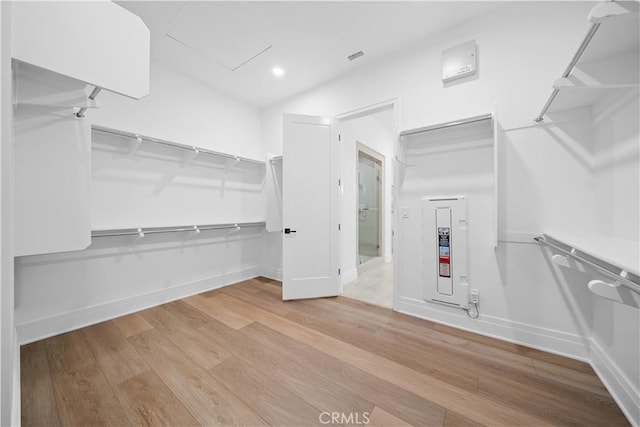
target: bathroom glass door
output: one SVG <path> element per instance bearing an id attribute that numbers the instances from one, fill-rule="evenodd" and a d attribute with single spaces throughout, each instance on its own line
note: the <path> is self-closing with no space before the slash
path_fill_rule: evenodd
<path id="1" fill-rule="evenodd" d="M 380 220 L 381 212 L 380 208 L 381 196 L 381 174 L 382 166 L 380 161 L 371 157 L 360 151 L 358 153 L 358 201 L 357 205 L 358 229 L 358 264 L 361 265 L 380 256 Z"/>

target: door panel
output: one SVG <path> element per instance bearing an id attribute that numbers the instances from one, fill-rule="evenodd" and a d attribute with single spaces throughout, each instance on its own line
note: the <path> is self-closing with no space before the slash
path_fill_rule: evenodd
<path id="1" fill-rule="evenodd" d="M 285 228 L 283 238 L 283 299 L 299 299 L 339 295 L 338 261 L 339 257 L 338 223 L 339 207 L 338 162 L 338 141 L 335 123 L 332 119 L 310 116 L 284 115 L 283 167 L 283 227 Z"/>
<path id="2" fill-rule="evenodd" d="M 380 244 L 380 186 L 381 166 L 379 162 L 359 152 L 358 159 L 358 263 L 361 265 L 379 256 Z"/>

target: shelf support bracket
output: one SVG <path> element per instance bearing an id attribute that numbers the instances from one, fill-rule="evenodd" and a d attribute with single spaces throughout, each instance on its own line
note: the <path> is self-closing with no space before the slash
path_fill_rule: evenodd
<path id="1" fill-rule="evenodd" d="M 608 1 L 599 4 L 594 7 L 590 13 L 588 19 L 589 23 L 600 23 L 605 20 L 612 17 L 621 16 L 631 14 L 637 14 L 640 9 L 640 5 L 636 2 L 622 2 Z"/>
<path id="2" fill-rule="evenodd" d="M 96 85 L 88 97 L 89 100 L 95 100 L 95 99 L 102 89 Z M 85 112 L 87 111 L 88 107 L 81 107 L 77 113 L 74 115 L 79 118 L 84 118 L 85 116 Z"/>

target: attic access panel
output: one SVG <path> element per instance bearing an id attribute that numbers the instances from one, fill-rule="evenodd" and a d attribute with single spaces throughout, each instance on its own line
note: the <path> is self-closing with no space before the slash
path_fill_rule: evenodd
<path id="1" fill-rule="evenodd" d="M 265 39 L 260 28 L 255 25 L 250 25 L 254 19 L 250 11 L 244 11 L 245 7 L 235 5 L 225 2 L 189 2 L 173 22 L 166 35 L 171 38 L 204 56 L 214 61 L 231 71 L 235 71 L 250 61 L 266 52 L 272 47 L 269 40 Z"/>

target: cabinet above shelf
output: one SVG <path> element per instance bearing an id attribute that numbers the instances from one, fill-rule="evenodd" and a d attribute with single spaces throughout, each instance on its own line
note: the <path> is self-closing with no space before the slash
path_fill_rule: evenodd
<path id="1" fill-rule="evenodd" d="M 552 118 L 553 113 L 564 110 L 592 106 L 601 101 L 617 97 L 631 90 L 638 90 L 640 83 L 639 51 L 640 47 L 639 33 L 640 25 L 637 2 L 629 1 L 606 2 L 596 5 L 589 16 L 590 24 L 585 36 L 562 76 L 553 83 L 553 90 L 546 103 L 534 121 L 539 123 Z"/>
<path id="2" fill-rule="evenodd" d="M 150 35 L 149 31 L 141 19 L 127 10 L 112 2 L 70 2 L 47 1 L 43 2 L 14 2 L 12 7 L 13 33 L 12 57 L 19 61 L 72 78 L 81 82 L 129 97 L 136 99 L 144 97 L 149 93 Z"/>

